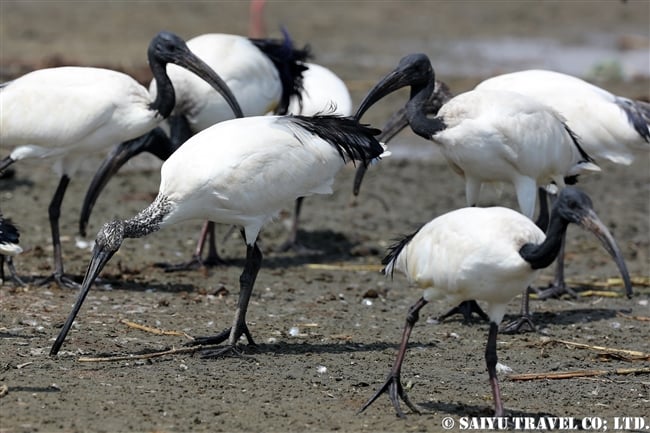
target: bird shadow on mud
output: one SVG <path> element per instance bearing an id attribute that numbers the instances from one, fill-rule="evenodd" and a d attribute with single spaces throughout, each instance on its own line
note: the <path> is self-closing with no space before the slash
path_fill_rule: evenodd
<path id="1" fill-rule="evenodd" d="M 241 354 L 237 355 L 228 354 L 225 358 L 259 362 L 263 357 L 271 359 L 283 356 L 296 356 L 320 354 L 348 354 L 365 352 L 378 353 L 387 350 L 398 350 L 398 344 L 383 342 L 378 342 L 369 344 L 347 343 L 331 343 L 289 342 L 282 341 L 277 343 L 264 343 L 252 345 L 248 344 L 241 344 L 237 346 Z M 157 349 L 149 348 L 137 351 L 116 353 L 112 352 L 102 352 L 93 354 L 94 357 L 109 359 L 115 357 L 116 359 L 126 356 L 162 359 L 181 354 L 185 355 L 188 351 L 192 351 L 192 356 L 201 357 L 203 351 L 210 351 L 224 347 L 224 344 L 196 346 L 193 352 L 191 342 L 179 345 L 168 346 Z M 436 343 L 413 343 L 418 347 L 433 347 Z"/>
<path id="2" fill-rule="evenodd" d="M 545 325 L 549 325 L 568 326 L 568 325 L 609 320 L 615 318 L 620 310 L 603 308 L 576 308 L 574 309 L 561 310 L 556 312 L 538 312 L 532 314 L 532 319 L 538 326 Z"/>
<path id="3" fill-rule="evenodd" d="M 621 312 L 625 313 L 628 310 L 622 310 L 602 308 L 575 308 L 555 311 L 531 312 L 531 320 L 539 330 L 548 326 L 569 326 L 567 325 L 595 322 L 613 319 Z M 468 323 L 459 315 L 444 319 L 444 323 L 452 323 L 457 322 L 467 326 L 486 324 L 488 323 L 475 318 Z M 505 325 L 519 318 L 519 314 L 507 314 L 503 320 L 502 325 Z M 529 330 L 523 332 L 535 332 Z"/>
<path id="4" fill-rule="evenodd" d="M 482 418 L 482 419 L 494 417 L 494 407 L 489 405 L 480 406 L 478 405 L 471 405 L 460 403 L 452 403 L 439 401 L 435 402 L 427 401 L 428 402 L 417 403 L 419 407 L 433 413 L 443 413 L 460 417 Z M 507 425 L 495 424 L 500 429 L 512 429 L 516 427 L 512 418 L 518 418 L 520 421 L 524 419 L 531 425 L 537 425 L 539 420 L 543 418 L 553 418 L 558 416 L 544 412 L 526 412 L 518 410 L 509 410 L 505 407 L 505 414 L 501 422 L 507 423 Z"/>

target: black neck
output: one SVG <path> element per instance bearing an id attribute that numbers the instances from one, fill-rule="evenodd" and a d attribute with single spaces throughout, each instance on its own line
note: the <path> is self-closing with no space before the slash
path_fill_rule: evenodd
<path id="1" fill-rule="evenodd" d="M 434 90 L 435 84 L 435 80 L 429 80 L 425 86 L 412 86 L 411 91 L 411 97 L 406 106 L 407 115 L 411 129 L 417 134 L 428 140 L 436 133 L 447 128 L 444 122 L 440 117 L 428 118 L 425 107 Z"/>
<path id="2" fill-rule="evenodd" d="M 552 210 L 545 241 L 540 244 L 534 244 L 530 243 L 523 245 L 519 252 L 523 259 L 530 263 L 532 269 L 539 269 L 548 267 L 555 259 L 559 253 L 568 224 L 568 222 L 557 215 L 555 210 Z"/>
<path id="3" fill-rule="evenodd" d="M 166 64 L 160 61 L 151 55 L 149 58 L 149 62 L 151 70 L 155 79 L 157 92 L 156 95 L 156 99 L 150 104 L 150 108 L 159 112 L 162 117 L 165 118 L 169 117 L 175 105 L 175 92 L 171 81 L 166 72 Z"/>

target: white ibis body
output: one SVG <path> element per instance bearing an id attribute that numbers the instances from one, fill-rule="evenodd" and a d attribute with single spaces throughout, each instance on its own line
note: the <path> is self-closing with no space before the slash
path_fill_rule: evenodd
<path id="1" fill-rule="evenodd" d="M 253 39 L 233 34 L 212 33 L 200 35 L 187 41 L 188 47 L 223 79 L 241 107 L 242 115 L 235 116 L 227 101 L 204 81 L 182 68 L 172 65 L 168 66 L 168 74 L 176 93 L 176 105 L 169 120 L 171 140 L 167 140 L 156 132 L 157 136 L 121 144 L 106 158 L 95 175 L 86 193 L 80 216 L 80 233 L 84 236 L 91 211 L 102 190 L 114 174 L 130 159 L 142 152 L 150 152 L 164 161 L 191 136 L 219 122 L 243 116 L 257 116 L 269 113 L 284 114 L 288 112 L 289 101 L 294 98 L 300 99 L 302 88 L 302 73 L 306 68 L 303 63 L 309 55 L 309 50 L 295 48 L 289 34 L 285 31 L 283 40 L 271 39 Z M 201 254 L 206 235 L 201 236 L 195 252 L 190 262 L 175 266 L 169 266 L 169 270 L 186 269 L 200 264 L 207 265 L 221 263 L 214 241 L 214 224 L 207 223 L 202 233 L 210 233 L 210 251 L 206 260 L 201 260 Z M 150 85 L 150 91 L 156 95 L 157 82 L 155 78 Z"/>
<path id="2" fill-rule="evenodd" d="M 399 404 L 399 397 L 414 411 L 419 411 L 409 399 L 400 382 L 401 369 L 411 331 L 418 318 L 419 310 L 431 300 L 444 299 L 453 304 L 468 300 L 481 300 L 487 303 L 486 311 L 490 321 L 490 327 L 485 353 L 485 358 L 495 406 L 495 416 L 503 416 L 504 412 L 496 371 L 497 358 L 496 345 L 498 326 L 504 316 L 508 302 L 532 282 L 539 269 L 549 266 L 558 254 L 564 233 L 569 223 L 577 224 L 595 233 L 616 261 L 625 280 L 629 285 L 629 275 L 618 248 L 611 235 L 593 211 L 590 198 L 578 189 L 569 187 L 561 191 L 554 205 L 546 234 L 528 218 L 513 210 L 501 207 L 479 208 L 475 207 L 459 209 L 437 217 L 393 246 L 384 260 L 386 276 L 396 271 L 405 274 L 409 281 L 424 289 L 424 295 L 409 309 L 398 355 L 385 383 L 361 409 L 362 412 L 383 393 L 387 391 L 398 416 L 404 416 Z"/>
<path id="3" fill-rule="evenodd" d="M 648 125 L 650 117 L 650 104 L 618 96 L 575 77 L 553 71 L 537 70 L 527 70 L 497 76 L 486 80 L 477 85 L 476 89 L 514 91 L 535 99 L 556 110 L 565 120 L 568 126 L 580 138 L 580 144 L 587 154 L 598 162 L 610 162 L 624 164 L 630 164 L 634 157 L 650 151 Z M 385 143 L 408 125 L 406 109 L 400 109 L 391 118 L 382 130 L 381 141 Z M 538 293 L 541 298 L 561 293 L 565 290 L 569 291 L 564 281 L 564 254 L 560 253 L 558 257 L 555 280 L 548 289 Z M 428 115 L 437 115 L 440 106 L 434 102 L 451 98 L 449 93 L 437 87 L 431 95 L 425 110 Z M 544 226 L 548 218 L 545 189 L 539 188 L 540 211 L 539 224 Z M 357 194 L 365 171 L 365 167 L 358 167 L 353 192 Z M 524 315 L 528 317 L 528 306 L 525 302 Z"/>
<path id="4" fill-rule="evenodd" d="M 4 217 L 0 211 L 0 284 L 4 283 L 5 279 L 4 268 L 4 263 L 6 262 L 9 270 L 11 279 L 16 283 L 23 286 L 23 282 L 18 276 L 13 263 L 13 257 L 22 253 L 23 249 L 19 244 L 20 234 L 18 229 L 11 219 Z"/>
<path id="5" fill-rule="evenodd" d="M 98 233 L 92 257 L 76 304 L 50 353 L 57 353 L 92 283 L 105 264 L 118 249 L 124 239 L 141 237 L 167 226 L 191 219 L 202 219 L 241 227 L 247 247 L 246 261 L 240 280 L 240 298 L 232 328 L 215 341 L 221 342 L 228 339 L 228 351 L 233 349 L 243 332 L 251 339 L 245 323 L 246 310 L 262 257 L 256 242 L 260 229 L 285 206 L 299 197 L 330 193 L 334 177 L 349 159 L 367 161 L 378 157 L 384 150 L 374 137 L 380 131 L 360 125 L 355 119 L 335 116 L 304 117 L 300 116 L 263 116 L 231 120 L 219 123 L 194 136 L 169 157 L 161 169 L 161 181 L 158 195 L 152 204 L 131 219 L 107 223 Z"/>
<path id="6" fill-rule="evenodd" d="M 307 116 L 311 116 L 325 113 L 346 116 L 350 116 L 353 110 L 351 96 L 347 87 L 341 78 L 328 68 L 314 63 L 305 63 L 306 69 L 303 73 L 302 91 L 300 97 L 292 96 L 287 112 Z M 297 239 L 298 235 L 299 219 L 303 198 L 298 198 L 295 203 L 293 218 L 288 237 L 279 247 L 279 251 L 286 251 L 290 249 L 309 252 L 309 250 L 300 244 Z M 360 164 L 359 167 L 366 167 L 366 164 Z"/>
<path id="7" fill-rule="evenodd" d="M 0 142 L 3 146 L 16 146 L 9 156 L 0 162 L 0 171 L 17 161 L 30 158 L 55 158 L 60 181 L 49 208 L 49 214 L 54 250 L 55 271 L 53 277 L 59 284 L 74 285 L 72 281 L 64 277 L 58 226 L 61 202 L 71 177 L 88 156 L 103 153 L 111 146 L 141 136 L 154 128 L 171 113 L 175 103 L 174 89 L 165 72 L 167 63 L 176 63 L 198 75 L 220 91 L 234 110 L 240 113 L 241 109 L 223 81 L 204 63 L 189 50 L 182 39 L 172 33 L 162 32 L 152 39 L 148 51 L 149 64 L 158 83 L 157 96 L 153 98 L 146 89 L 129 76 L 118 72 L 104 69 L 81 67 L 66 67 L 38 70 L 22 76 L 0 89 Z"/>
<path id="8" fill-rule="evenodd" d="M 437 144 L 451 168 L 465 179 L 466 200 L 469 206 L 477 205 L 482 183 L 502 182 L 514 185 L 521 212 L 529 218 L 533 218 L 538 187 L 554 182 L 561 187 L 565 185 L 565 177 L 577 175 L 584 170 L 600 170 L 581 148 L 577 138 L 558 113 L 549 107 L 518 93 L 500 90 L 473 90 L 454 97 L 442 106 L 435 117 L 428 119 L 425 107 L 434 89 L 435 77 L 433 69 L 427 56 L 423 54 L 413 54 L 403 58 L 395 70 L 384 77 L 367 95 L 357 112 L 357 117 L 361 116 L 369 107 L 388 94 L 406 86 L 411 86 L 411 97 L 405 108 L 410 127 L 417 134 Z"/>
<path id="9" fill-rule="evenodd" d="M 352 115 L 353 109 L 351 96 L 345 82 L 331 70 L 321 65 L 310 62 L 303 63 L 307 68 L 303 73 L 302 91 L 299 98 L 295 96 L 291 98 L 288 110 L 289 113 L 308 116 L 325 113 L 347 116 Z"/>
<path id="10" fill-rule="evenodd" d="M 627 165 L 631 164 L 636 156 L 647 155 L 650 150 L 650 104 L 615 95 L 606 90 L 573 76 L 548 70 L 527 70 L 492 77 L 478 84 L 475 89 L 507 89 L 532 97 L 554 109 L 564 117 L 568 126 L 577 134 L 585 151 L 599 163 L 607 161 L 614 163 Z"/>
<path id="11" fill-rule="evenodd" d="M 499 75 L 485 80 L 477 85 L 475 89 L 507 90 L 517 92 L 536 99 L 557 111 L 565 119 L 567 124 L 577 135 L 584 150 L 598 163 L 609 162 L 628 165 L 639 155 L 646 155 L 650 150 L 650 104 L 616 95 L 604 89 L 573 76 L 549 70 L 525 70 Z M 381 142 L 386 142 L 408 125 L 404 108 L 393 114 L 392 121 L 381 130 L 384 136 L 390 133 L 390 137 Z M 443 89 L 435 88 L 425 112 L 435 116 L 441 106 L 434 101 L 448 99 L 452 96 Z M 363 173 L 359 173 L 355 182 L 354 192 L 357 196 Z"/>
<path id="12" fill-rule="evenodd" d="M 548 70 L 526 70 L 497 76 L 486 80 L 477 85 L 476 89 L 506 89 L 520 93 L 533 98 L 553 108 L 565 118 L 567 124 L 577 135 L 584 150 L 599 163 L 610 163 L 628 165 L 637 157 L 643 155 L 647 158 L 650 151 L 650 104 L 615 95 L 576 77 Z M 558 256 L 554 281 L 544 290 L 537 290 L 540 299 L 567 293 L 577 296 L 566 284 L 564 276 L 564 253 Z M 545 190 L 540 190 L 540 200 L 546 200 Z M 548 215 L 543 214 L 539 216 L 543 221 Z"/>

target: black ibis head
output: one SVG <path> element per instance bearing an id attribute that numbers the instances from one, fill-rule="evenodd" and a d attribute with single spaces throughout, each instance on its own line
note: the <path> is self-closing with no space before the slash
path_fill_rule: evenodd
<path id="1" fill-rule="evenodd" d="M 433 92 L 433 88 L 435 81 L 435 75 L 429 59 L 425 54 L 418 53 L 405 56 L 400 61 L 397 67 L 378 82 L 370 91 L 360 105 L 355 116 L 358 120 L 373 105 L 381 99 L 391 93 L 407 86 L 411 86 L 411 97 L 420 92 L 426 88 L 431 88 L 426 96 L 427 97 Z"/>
<path id="2" fill-rule="evenodd" d="M 99 232 L 95 241 L 91 260 L 83 280 L 82 287 L 76 302 L 57 338 L 50 351 L 51 356 L 56 355 L 60 349 L 91 286 L 105 265 L 120 247 L 124 238 L 125 228 L 125 222 L 118 220 L 105 224 Z"/>
<path id="3" fill-rule="evenodd" d="M 632 285 L 626 265 L 620 250 L 614 238 L 607 228 L 600 219 L 594 210 L 592 200 L 586 193 L 575 187 L 566 187 L 560 191 L 558 197 L 553 206 L 550 219 L 549 228 L 547 231 L 547 239 L 554 236 L 559 236 L 562 230 L 554 230 L 554 227 L 563 226 L 566 228 L 567 223 L 573 223 L 593 233 L 600 241 L 606 250 L 614 260 L 623 279 L 627 296 L 631 298 L 632 292 Z"/>
<path id="4" fill-rule="evenodd" d="M 166 64 L 173 63 L 192 72 L 208 83 L 218 92 L 222 95 L 232 109 L 236 117 L 243 117 L 243 113 L 236 99 L 227 85 L 214 71 L 214 70 L 194 54 L 188 47 L 183 39 L 171 32 L 161 31 L 151 41 L 148 50 L 148 58 L 154 77 L 159 84 L 169 82 L 165 70 Z M 175 102 L 172 90 L 171 103 L 165 103 L 158 99 L 162 97 L 159 91 L 157 100 L 154 104 L 154 108 L 158 109 L 163 117 L 169 117 Z"/>

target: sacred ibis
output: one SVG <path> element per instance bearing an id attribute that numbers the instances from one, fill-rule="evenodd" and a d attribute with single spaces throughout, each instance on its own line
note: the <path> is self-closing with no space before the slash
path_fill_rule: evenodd
<path id="1" fill-rule="evenodd" d="M 5 279 L 4 268 L 5 261 L 9 270 L 12 281 L 20 285 L 24 284 L 17 274 L 17 273 L 13 264 L 13 256 L 20 254 L 23 250 L 19 243 L 20 234 L 18 229 L 11 219 L 4 217 L 1 211 L 0 214 L 0 284 L 4 283 Z"/>
<path id="2" fill-rule="evenodd" d="M 60 176 L 60 181 L 49 207 L 49 215 L 54 251 L 55 270 L 51 278 L 61 285 L 77 287 L 76 283 L 64 275 L 58 223 L 61 203 L 70 180 L 79 166 L 84 164 L 88 156 L 104 152 L 111 146 L 146 134 L 172 113 L 176 101 L 173 86 L 166 72 L 166 65 L 172 63 L 188 69 L 218 90 L 236 113 L 241 114 L 241 109 L 227 86 L 210 67 L 192 53 L 181 38 L 169 32 L 161 32 L 152 39 L 147 52 L 151 70 L 156 80 L 156 97 L 152 96 L 147 89 L 125 74 L 105 69 L 86 67 L 65 67 L 37 70 L 12 81 L 0 89 L 0 142 L 3 146 L 17 146 L 8 157 L 0 161 L 0 172 L 16 161 L 31 158 L 56 158 L 55 168 Z"/>
<path id="3" fill-rule="evenodd" d="M 353 110 L 351 96 L 347 87 L 341 78 L 328 68 L 311 62 L 305 62 L 306 69 L 303 73 L 303 88 L 299 98 L 295 96 L 291 98 L 288 110 L 289 113 L 310 116 L 324 113 L 350 116 Z M 288 238 L 277 248 L 281 251 L 292 249 L 300 251 L 308 251 L 305 247 L 301 246 L 297 240 L 299 221 L 303 198 L 298 198 L 295 203 L 293 218 Z M 367 164 L 360 164 L 359 167 L 365 167 Z M 377 139 L 382 142 L 381 137 Z"/>
<path id="4" fill-rule="evenodd" d="M 415 54 L 403 58 L 396 69 L 373 88 L 359 108 L 358 116 L 383 96 L 402 87 L 411 85 L 411 98 L 405 107 L 406 115 L 412 130 L 417 134 L 437 144 L 451 167 L 465 179 L 467 205 L 477 205 L 481 185 L 490 181 L 514 184 L 520 211 L 529 218 L 533 218 L 538 189 L 552 182 L 562 189 L 567 181 L 572 183 L 583 170 L 600 170 L 582 147 L 578 137 L 555 110 L 532 97 L 508 90 L 496 89 L 477 89 L 455 96 L 442 106 L 435 117 L 428 119 L 424 103 L 431 98 L 434 86 L 434 72 L 426 55 Z M 526 313 L 513 327 L 519 327 L 525 323 L 533 326 L 530 318 Z M 476 303 L 471 303 L 471 309 L 484 317 Z M 461 309 L 467 320 L 470 313 Z M 626 294 L 631 297 L 631 287 Z"/>
<path id="5" fill-rule="evenodd" d="M 636 157 L 643 156 L 647 158 L 650 151 L 650 104 L 616 95 L 574 76 L 547 70 L 526 70 L 492 77 L 478 84 L 476 89 L 508 89 L 532 97 L 554 109 L 564 117 L 568 126 L 575 132 L 586 152 L 599 164 L 608 163 L 630 165 Z M 577 296 L 566 284 L 564 278 L 564 253 L 558 256 L 554 280 L 546 290 L 538 291 L 538 298 L 553 297 L 567 292 Z M 540 190 L 540 200 L 546 200 L 546 190 Z"/>
<path id="6" fill-rule="evenodd" d="M 501 90 L 474 90 L 455 96 L 442 106 L 435 117 L 428 119 L 425 105 L 434 90 L 435 75 L 428 57 L 423 54 L 412 54 L 403 58 L 397 67 L 372 88 L 360 106 L 356 114 L 358 118 L 375 103 L 388 94 L 406 86 L 411 86 L 411 96 L 405 107 L 409 125 L 416 134 L 437 144 L 451 168 L 465 179 L 466 200 L 469 206 L 477 205 L 482 184 L 496 182 L 510 183 L 514 185 L 519 206 L 523 214 L 532 219 L 534 213 L 538 186 L 544 186 L 552 181 L 562 188 L 565 184 L 565 177 L 578 175 L 584 170 L 600 170 L 582 148 L 575 134 L 555 111 L 532 98 L 513 92 Z"/>
<path id="7" fill-rule="evenodd" d="M 247 250 L 244 268 L 240 278 L 240 294 L 236 313 L 231 329 L 208 341 L 217 343 L 228 340 L 227 347 L 210 356 L 234 350 L 241 335 L 245 334 L 253 343 L 245 321 L 249 298 L 263 257 L 256 240 L 263 225 L 270 220 L 285 206 L 299 197 L 331 193 L 334 177 L 349 159 L 364 163 L 378 157 L 385 151 L 375 137 L 379 131 L 360 124 L 355 118 L 326 115 L 312 117 L 300 116 L 267 116 L 249 117 L 221 122 L 193 136 L 169 157 L 162 166 L 159 192 L 154 202 L 131 219 L 108 222 L 99 230 L 80 294 L 75 305 L 51 350 L 52 356 L 58 352 L 91 285 L 104 266 L 118 249 L 125 238 L 139 238 L 167 226 L 191 219 L 202 219 L 241 227 Z"/>
<path id="8" fill-rule="evenodd" d="M 225 81 L 240 105 L 244 116 L 257 116 L 269 113 L 288 114 L 290 102 L 299 104 L 303 85 L 303 74 L 307 67 L 304 63 L 310 55 L 308 48 L 296 48 L 287 31 L 282 29 L 283 39 L 264 38 L 254 39 L 238 35 L 215 33 L 203 34 L 187 40 L 187 47 L 208 65 Z M 95 175 L 87 191 L 82 207 L 79 228 L 81 234 L 85 235 L 91 211 L 102 190 L 114 174 L 130 159 L 142 152 L 150 152 L 164 161 L 191 136 L 221 121 L 234 119 L 233 112 L 223 98 L 202 80 L 178 67 L 169 65 L 168 74 L 176 93 L 176 105 L 169 120 L 171 142 L 157 133 L 153 136 L 121 144 L 106 158 Z M 222 263 L 216 249 L 214 238 L 214 224 L 206 221 L 191 261 L 182 264 L 166 266 L 168 270 L 179 270 Z M 211 237 L 207 259 L 200 259 L 207 234 Z M 155 95 L 157 86 L 155 77 L 150 86 L 150 91 Z"/>
<path id="9" fill-rule="evenodd" d="M 591 200 L 584 192 L 572 187 L 567 187 L 561 191 L 553 207 L 546 234 L 527 217 L 511 209 L 500 207 L 479 208 L 475 207 L 462 208 L 439 216 L 391 247 L 387 256 L 383 261 L 385 274 L 392 276 L 395 270 L 405 274 L 409 281 L 424 289 L 424 295 L 409 309 L 397 357 L 385 382 L 359 411 L 363 411 L 386 391 L 399 417 L 404 417 L 399 401 L 400 397 L 412 411 L 419 413 L 418 408 L 410 400 L 401 383 L 400 376 L 410 334 L 419 316 L 420 309 L 432 300 L 445 299 L 452 303 L 476 299 L 486 301 L 490 324 L 485 354 L 485 358 L 497 417 L 505 415 L 496 372 L 497 358 L 496 348 L 498 325 L 502 321 L 508 302 L 530 284 L 540 269 L 547 267 L 555 260 L 568 224 L 573 223 L 592 231 L 616 261 L 626 285 L 630 284 L 627 268 L 614 239 L 593 210 Z"/>
<path id="10" fill-rule="evenodd" d="M 637 157 L 648 154 L 650 150 L 650 104 L 616 95 L 576 77 L 557 72 L 544 70 L 525 70 L 492 77 L 478 84 L 476 89 L 509 90 L 532 97 L 554 109 L 565 119 L 567 124 L 576 134 L 586 152 L 600 164 L 609 163 L 628 165 Z M 538 291 L 538 297 L 543 298 L 568 292 L 575 295 L 565 284 L 564 275 L 564 256 L 563 248 L 558 256 L 554 280 L 546 290 Z M 401 109 L 392 116 L 383 129 L 380 138 L 385 143 L 409 124 L 405 109 Z M 545 188 L 539 188 L 540 214 L 538 218 L 538 224 L 544 225 L 547 220 L 547 194 Z M 436 115 L 440 106 L 433 102 L 449 95 L 435 89 L 425 110 L 430 115 Z M 481 312 L 475 304 L 466 304 L 442 316 L 441 319 L 455 312 L 463 312 L 466 321 L 470 311 Z M 357 196 L 366 167 L 360 166 L 357 170 L 353 192 Z M 528 304 L 528 296 L 524 295 L 522 305 L 522 317 L 529 317 Z"/>

